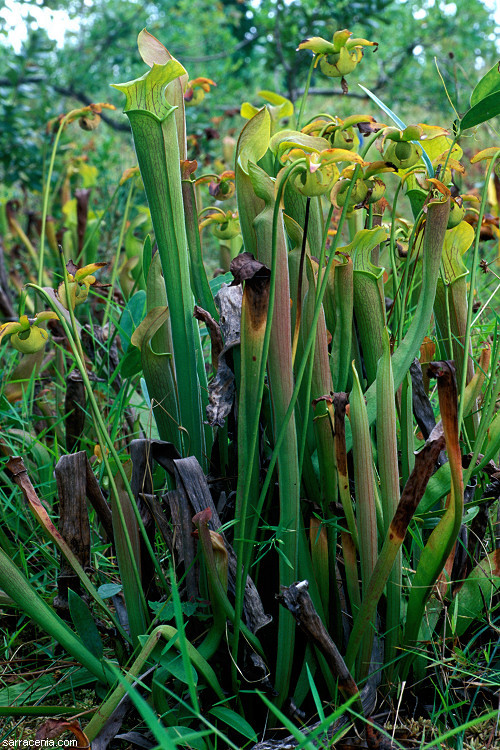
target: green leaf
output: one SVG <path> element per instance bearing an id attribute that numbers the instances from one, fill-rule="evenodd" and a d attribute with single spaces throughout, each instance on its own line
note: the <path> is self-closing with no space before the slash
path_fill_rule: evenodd
<path id="1" fill-rule="evenodd" d="M 250 724 L 236 712 L 224 706 L 216 706 L 208 712 L 211 716 L 212 715 L 241 734 L 245 737 L 253 742 L 257 742 L 258 738 L 256 733 Z"/>
<path id="2" fill-rule="evenodd" d="M 383 277 L 384 269 L 373 264 L 371 260 L 372 250 L 387 239 L 387 232 L 380 227 L 370 229 L 364 229 L 357 232 L 352 242 L 339 250 L 348 253 L 352 256 L 354 271 L 353 278 L 354 308 L 359 330 L 361 345 L 364 353 L 368 384 L 373 383 L 376 377 L 377 363 L 383 352 L 385 336 L 385 307 Z"/>
<path id="3" fill-rule="evenodd" d="M 165 602 L 153 601 L 149 601 L 148 603 L 155 616 L 161 621 L 167 622 L 173 619 L 175 615 L 173 603 L 172 601 Z M 185 602 L 181 602 L 181 608 L 183 613 L 187 618 L 193 615 L 197 609 L 197 602 L 187 601 Z"/>
<path id="4" fill-rule="evenodd" d="M 460 122 L 459 125 L 460 132 L 467 130 L 491 119 L 500 113 L 500 97 L 498 93 L 493 93 L 480 100 L 479 102 L 468 110 Z"/>
<path id="5" fill-rule="evenodd" d="M 168 649 L 167 653 L 163 654 L 160 660 L 161 665 L 167 668 L 175 678 L 183 683 L 188 685 L 192 684 L 196 685 L 198 682 L 198 674 L 190 662 L 190 675 L 188 675 L 184 666 L 181 654 L 175 653 Z"/>
<path id="6" fill-rule="evenodd" d="M 170 102 L 168 84 L 174 83 L 186 71 L 177 61 L 171 60 L 163 65 L 155 65 L 143 78 L 115 86 L 126 95 L 126 110 L 131 126 L 137 158 L 150 210 L 155 237 L 161 264 L 168 303 L 171 313 L 171 336 L 174 358 L 171 366 L 180 373 L 177 379 L 178 395 L 178 414 L 170 412 L 182 430 L 177 432 L 177 441 L 183 452 L 195 455 L 204 467 L 211 447 L 205 443 L 206 438 L 210 444 L 212 435 L 203 425 L 202 403 L 206 398 L 200 374 L 206 379 L 206 372 L 196 363 L 202 361 L 198 327 L 193 320 L 193 302 L 190 279 L 189 261 L 179 160 L 183 152 L 176 115 L 178 109 Z M 146 382 L 149 376 L 144 370 Z M 158 403 L 163 403 L 161 395 Z"/>
<path id="7" fill-rule="evenodd" d="M 102 599 L 110 598 L 118 594 L 123 590 L 123 586 L 120 584 L 109 583 L 101 585 L 98 589 L 98 592 Z"/>
<path id="8" fill-rule="evenodd" d="M 480 80 L 475 87 L 471 95 L 470 102 L 471 108 L 489 95 L 500 90 L 500 78 L 499 63 L 496 63 Z"/>
<path id="9" fill-rule="evenodd" d="M 294 107 L 292 102 L 288 99 L 274 92 L 266 90 L 258 91 L 258 95 L 263 98 L 271 104 L 275 106 L 280 107 L 280 116 L 281 118 L 293 116 Z"/>
<path id="10" fill-rule="evenodd" d="M 442 134 L 436 135 L 435 133 L 441 129 L 423 124 L 422 128 L 424 132 L 425 141 L 424 139 L 426 153 L 432 162 L 440 158 L 443 165 L 443 155 L 449 155 L 449 159 L 455 159 L 459 162 L 463 155 L 463 150 L 456 142 L 450 152 L 453 141 L 449 135 Z M 415 183 L 412 183 L 412 187 L 419 187 L 414 176 Z"/>
<path id="11" fill-rule="evenodd" d="M 244 102 L 241 106 L 240 112 L 240 116 L 244 118 L 249 120 L 255 116 L 259 111 L 259 109 L 248 102 Z"/>
<path id="12" fill-rule="evenodd" d="M 357 232 L 352 242 L 348 245 L 340 248 L 338 252 L 346 252 L 350 254 L 353 260 L 354 270 L 364 272 L 371 275 L 377 280 L 383 276 L 383 269 L 374 265 L 371 261 L 370 253 L 379 244 L 383 242 L 387 239 L 387 232 L 381 227 L 376 227 L 372 229 L 363 229 Z"/>
<path id="13" fill-rule="evenodd" d="M 142 360 L 140 351 L 134 347 L 129 347 L 124 357 L 121 359 L 119 369 L 121 375 L 125 378 L 132 378 L 140 372 L 142 371 Z"/>
<path id="14" fill-rule="evenodd" d="M 224 274 L 222 274 L 210 279 L 209 284 L 212 294 L 215 297 L 218 292 L 224 284 L 230 284 L 233 280 L 233 275 L 231 272 L 227 272 Z"/>
<path id="15" fill-rule="evenodd" d="M 155 334 L 168 319 L 170 310 L 166 307 L 157 307 L 150 311 L 140 325 L 132 335 L 132 344 L 140 349 L 143 370 L 151 405 L 161 439 L 169 442 L 173 442 L 180 451 L 182 447 L 178 427 L 177 386 L 175 376 L 173 358 L 171 352 L 158 353 L 153 350 L 151 342 Z"/>
<path id="16" fill-rule="evenodd" d="M 428 327 L 433 310 L 437 282 L 442 253 L 442 246 L 449 215 L 449 199 L 442 200 L 434 198 L 428 206 L 423 252 L 422 285 L 416 310 L 409 328 L 399 347 L 394 353 L 392 361 L 395 388 L 399 388 L 413 359 L 417 354 Z M 364 394 L 370 425 L 374 421 L 376 414 L 376 389 L 373 384 Z M 346 434 L 347 451 L 352 447 L 352 438 L 351 434 Z"/>
<path id="17" fill-rule="evenodd" d="M 68 589 L 68 601 L 71 618 L 79 635 L 83 643 L 90 652 L 99 659 L 103 656 L 103 646 L 102 641 L 90 611 L 88 607 L 81 596 L 77 595 L 73 590 Z"/>
<path id="18" fill-rule="evenodd" d="M 145 346 L 149 343 L 153 335 L 168 318 L 169 314 L 168 308 L 166 306 L 162 307 L 157 307 L 152 309 L 132 334 L 131 339 L 131 343 L 136 347 L 142 351 Z"/>
<path id="19" fill-rule="evenodd" d="M 119 324 L 119 332 L 120 338 L 124 352 L 127 352 L 130 344 L 133 332 L 140 324 L 144 317 L 146 302 L 146 292 L 143 290 L 139 290 L 130 298 L 121 316 Z"/>
<path id="20" fill-rule="evenodd" d="M 308 680 L 311 692 L 315 705 L 316 709 L 320 722 L 323 722 L 325 718 L 323 707 L 315 682 L 308 663 L 306 661 L 306 667 Z"/>
<path id="21" fill-rule="evenodd" d="M 376 502 L 377 492 L 373 468 L 372 449 L 368 417 L 364 397 L 357 372 L 353 361 L 352 365 L 353 379 L 353 386 L 350 396 L 350 418 L 353 440 L 354 475 L 356 491 L 356 518 L 359 535 L 360 566 L 362 582 L 362 597 L 366 598 L 369 588 L 369 583 L 376 565 L 378 553 Z M 363 634 L 360 656 L 360 675 L 364 676 L 367 672 L 369 666 L 374 634 L 371 628 Z M 352 664 L 347 662 L 347 667 L 351 668 Z"/>
<path id="22" fill-rule="evenodd" d="M 485 606 L 489 607 L 493 596 L 500 586 L 500 550 L 496 549 L 484 558 L 474 569 L 467 578 L 457 595 L 458 603 L 457 620 L 455 634 L 461 636 L 472 622 L 478 619 Z"/>

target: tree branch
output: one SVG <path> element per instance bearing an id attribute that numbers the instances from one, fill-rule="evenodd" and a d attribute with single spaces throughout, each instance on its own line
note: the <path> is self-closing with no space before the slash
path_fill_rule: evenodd
<path id="1" fill-rule="evenodd" d="M 91 104 L 94 100 L 84 93 L 73 89 L 51 84 L 49 85 L 54 91 L 62 96 L 74 99 L 87 106 Z M 29 76 L 19 79 L 13 82 L 6 78 L 0 78 L 0 87 L 5 87 L 14 88 L 22 85 L 29 84 L 46 83 L 45 77 Z M 100 116 L 102 120 L 114 130 L 124 132 L 130 132 L 130 127 L 126 122 L 121 123 L 116 121 L 108 114 L 103 111 Z"/>
<path id="2" fill-rule="evenodd" d="M 182 59 L 183 62 L 190 63 L 204 63 L 232 56 L 234 53 L 248 45 L 259 38 L 261 34 L 257 32 L 255 34 L 240 42 L 229 50 L 204 56 L 194 57 L 180 53 L 177 56 Z"/>
<path id="3" fill-rule="evenodd" d="M 88 107 L 94 101 L 84 93 L 76 91 L 71 88 L 66 88 L 55 85 L 53 87 L 55 92 L 63 96 L 75 99 Z M 130 126 L 125 122 L 117 122 L 108 114 L 103 111 L 100 114 L 101 119 L 114 130 L 122 132 L 130 132 Z"/>
<path id="4" fill-rule="evenodd" d="M 311 87 L 308 92 L 309 95 L 328 96 L 339 96 L 351 98 L 367 100 L 369 97 L 365 94 L 350 91 L 346 94 L 340 90 L 334 90 L 327 88 L 317 88 Z M 301 89 L 296 92 L 298 98 L 304 94 L 304 89 Z"/>

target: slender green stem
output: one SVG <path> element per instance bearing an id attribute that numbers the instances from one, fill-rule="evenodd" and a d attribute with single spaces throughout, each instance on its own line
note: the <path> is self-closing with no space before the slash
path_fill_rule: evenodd
<path id="1" fill-rule="evenodd" d="M 50 160 L 46 182 L 44 186 L 44 191 L 41 228 L 39 253 L 38 276 L 38 285 L 42 286 L 44 279 L 44 262 L 45 240 L 45 231 L 48 212 L 50 189 L 56 154 L 60 138 L 66 122 L 66 118 L 62 118 L 55 138 Z"/>
<path id="2" fill-rule="evenodd" d="M 364 159 L 372 145 L 384 132 L 385 128 L 382 128 L 371 135 L 367 140 L 362 149 L 360 153 L 361 157 Z"/>
<path id="3" fill-rule="evenodd" d="M 307 197 L 306 203 L 302 243 L 299 266 L 298 277 L 297 299 L 296 304 L 297 308 L 296 312 L 295 329 L 293 334 L 292 349 L 292 366 L 295 360 L 299 334 L 302 309 L 302 294 L 303 284 L 304 264 L 306 252 L 307 240 L 307 232 L 309 220 L 310 206 L 311 198 Z"/>
<path id="4" fill-rule="evenodd" d="M 333 203 L 329 210 L 324 228 L 318 270 L 318 279 L 316 284 L 315 295 L 316 303 L 318 298 L 320 289 L 319 282 L 321 275 L 321 270 L 323 266 L 326 253 L 326 245 L 328 237 L 328 231 L 334 208 Z M 315 338 L 309 354 L 309 367 L 307 372 L 306 387 L 306 395 L 304 401 L 306 407 L 310 404 L 314 363 Z M 308 419 L 305 418 L 301 436 L 299 459 L 299 478 L 302 477 L 303 464 L 307 439 Z M 325 274 L 326 279 L 329 277 Z M 333 249 L 333 255 L 335 254 Z"/>
<path id="5" fill-rule="evenodd" d="M 173 648 L 181 652 L 181 646 L 178 629 L 168 625 L 160 625 L 153 630 L 131 666 L 126 673 L 126 680 L 131 683 L 138 679 L 147 661 L 153 653 L 162 638 L 168 643 L 173 640 Z M 126 693 L 122 683 L 114 688 L 105 701 L 99 708 L 85 729 L 86 734 L 90 741 L 96 738 L 123 697 Z M 222 701 L 224 696 L 216 677 L 215 673 L 198 651 L 190 642 L 186 640 L 186 645 L 190 661 L 205 678 L 207 682 Z M 116 680 L 110 684 L 116 685 Z"/>
<path id="6" fill-rule="evenodd" d="M 183 666 L 187 679 L 189 693 L 192 705 L 199 714 L 199 704 L 196 686 L 192 676 L 191 663 L 185 631 L 184 622 L 178 586 L 174 570 L 170 562 L 169 571 L 169 576 L 171 583 L 171 592 L 174 609 L 176 626 L 179 636 L 177 641 L 181 655 Z"/>
<path id="7" fill-rule="evenodd" d="M 301 122 L 304 111 L 309 89 L 313 71 L 315 66 L 316 59 L 316 55 L 313 55 L 309 69 L 303 96 L 302 95 L 301 103 L 297 119 L 296 128 L 299 132 L 300 130 Z"/>
<path id="8" fill-rule="evenodd" d="M 464 403 L 464 395 L 466 384 L 468 359 L 471 336 L 471 328 L 473 312 L 474 294 L 478 264 L 480 236 L 482 222 L 486 206 L 488 194 L 488 187 L 492 172 L 496 161 L 500 155 L 500 148 L 489 163 L 486 175 L 478 217 L 472 260 L 469 295 L 467 313 L 467 320 L 465 329 L 464 348 L 464 363 L 459 392 L 458 430 L 460 434 L 463 419 Z"/>
<path id="9" fill-rule="evenodd" d="M 500 390 L 500 376 L 494 377 L 494 373 L 497 372 L 500 353 L 500 343 L 496 335 L 491 360 L 491 373 L 488 385 L 483 401 L 483 407 L 482 416 L 476 437 L 474 450 L 468 467 L 464 474 L 464 486 L 468 485 L 471 475 L 477 471 L 476 463 L 483 446 L 484 441 L 495 414 L 496 405 Z M 480 466 L 488 462 L 485 456 L 481 461 Z"/>
<path id="10" fill-rule="evenodd" d="M 477 322 L 486 309 L 489 305 L 492 299 L 498 299 L 498 294 L 500 291 L 500 283 L 494 290 L 480 309 L 471 324 L 473 327 Z"/>
<path id="11" fill-rule="evenodd" d="M 414 243 L 418 243 L 418 236 L 416 240 L 415 239 L 416 232 L 423 214 L 423 210 L 421 210 L 417 216 L 413 225 L 408 244 L 408 249 L 405 267 L 402 284 L 401 301 L 401 313 L 399 318 L 398 335 L 397 333 L 398 343 L 402 342 L 404 330 L 404 322 L 406 315 L 406 309 L 408 286 L 408 282 L 410 271 L 411 261 L 411 257 L 413 250 Z M 416 263 L 420 249 L 419 247 L 415 260 Z"/>
<path id="12" fill-rule="evenodd" d="M 449 284 L 446 283 L 446 279 L 443 271 L 443 267 L 441 263 L 440 274 L 441 278 L 444 288 L 445 301 L 446 313 L 446 317 L 447 329 L 446 334 L 448 341 L 448 350 L 446 358 L 453 359 L 453 337 L 451 327 L 450 307 L 449 300 Z"/>
<path id="13" fill-rule="evenodd" d="M 371 229 L 373 225 L 373 203 L 370 203 L 368 208 L 368 212 L 366 222 L 366 228 Z"/>
<path id="14" fill-rule="evenodd" d="M 257 410 L 250 434 L 248 458 L 248 465 L 249 469 L 247 473 L 241 501 L 240 520 L 240 529 L 236 551 L 238 563 L 241 567 L 242 575 L 236 574 L 235 597 L 235 616 L 232 653 L 233 657 L 233 684 L 236 684 L 236 669 L 243 602 L 244 588 L 250 565 L 251 549 L 247 553 L 245 528 L 248 509 L 248 503 L 252 480 L 252 472 L 250 468 L 254 463 L 258 441 L 260 414 Z M 276 292 L 278 221 L 282 198 L 287 181 L 294 172 L 303 169 L 306 163 L 306 159 L 299 159 L 285 168 L 276 196 L 273 213 L 271 274 L 267 318 L 262 350 L 262 359 L 257 388 L 257 403 L 262 401 L 270 342 Z M 259 510 L 254 511 L 255 517 L 259 515 L 263 500 L 259 504 Z M 289 416 L 285 421 L 282 431 L 284 435 L 286 425 L 289 420 Z"/>
<path id="15" fill-rule="evenodd" d="M 454 136 L 446 157 L 445 161 L 443 165 L 442 173 L 440 175 L 445 173 L 451 154 L 460 134 L 459 130 Z"/>
<path id="16" fill-rule="evenodd" d="M 391 216 L 390 240 L 389 251 L 393 277 L 393 307 L 390 312 L 388 318 L 392 315 L 392 309 L 395 313 L 395 320 L 400 320 L 400 300 L 399 300 L 397 284 L 398 278 L 396 258 L 396 247 L 395 234 L 397 201 L 403 184 L 400 180 L 394 194 Z"/>
<path id="17" fill-rule="evenodd" d="M 327 215 L 323 234 L 321 250 L 319 261 L 318 280 L 316 291 L 316 296 L 318 293 L 319 285 L 326 254 L 326 245 L 328 237 L 328 233 L 335 205 L 331 204 Z"/>

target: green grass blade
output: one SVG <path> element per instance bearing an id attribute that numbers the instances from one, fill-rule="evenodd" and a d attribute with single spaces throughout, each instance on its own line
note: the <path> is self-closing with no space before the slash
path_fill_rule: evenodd
<path id="1" fill-rule="evenodd" d="M 373 101 L 392 119 L 397 126 L 403 130 L 407 127 L 405 124 L 396 114 L 373 93 L 361 84 L 358 84 Z M 435 174 L 433 166 L 421 142 L 419 141 L 410 141 L 418 145 L 422 152 L 422 158 L 427 168 L 429 177 L 434 177 Z"/>
<path id="2" fill-rule="evenodd" d="M 34 516 L 46 535 L 50 538 L 72 567 L 84 587 L 111 620 L 125 639 L 130 640 L 128 635 L 121 626 L 115 614 L 110 609 L 100 595 L 88 576 L 83 569 L 78 559 L 51 520 L 45 508 L 41 502 L 31 482 L 21 458 L 13 456 L 5 466 L 12 475 L 15 482 L 20 488 Z"/>
<path id="3" fill-rule="evenodd" d="M 364 593 L 361 607 L 355 621 L 349 642 L 346 655 L 346 664 L 349 669 L 353 664 L 366 628 L 375 628 L 374 616 L 376 608 L 406 535 L 409 524 L 421 499 L 426 486 L 440 452 L 444 446 L 444 438 L 440 430 L 436 429 L 431 435 L 423 449 L 417 454 L 414 470 L 404 489 L 396 511 L 390 523 L 381 552 L 378 558 L 375 568 Z"/>
<path id="4" fill-rule="evenodd" d="M 43 630 L 56 640 L 63 648 L 85 667 L 101 682 L 106 683 L 110 681 L 111 677 L 107 667 L 88 650 L 79 639 L 64 622 L 45 602 L 37 593 L 17 567 L 0 548 L 0 588 L 15 601 L 17 606 L 21 609 Z"/>
<path id="5" fill-rule="evenodd" d="M 147 605 L 142 584 L 140 567 L 141 557 L 140 536 L 138 527 L 128 494 L 123 486 L 120 475 L 114 478 L 116 492 L 111 492 L 110 499 L 112 515 L 114 541 L 127 612 L 132 641 L 135 646 L 138 638 L 147 632 L 149 621 Z"/>

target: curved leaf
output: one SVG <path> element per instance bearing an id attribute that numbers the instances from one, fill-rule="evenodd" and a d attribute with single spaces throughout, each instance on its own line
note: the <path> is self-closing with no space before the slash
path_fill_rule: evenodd
<path id="1" fill-rule="evenodd" d="M 94 620 L 87 605 L 80 595 L 77 595 L 72 589 L 68 589 L 68 601 L 71 618 L 82 641 L 85 646 L 97 659 L 101 659 L 103 655 L 103 644 Z"/>
<path id="2" fill-rule="evenodd" d="M 479 102 L 468 110 L 459 124 L 460 133 L 485 122 L 500 114 L 500 95 L 497 93 L 492 93 L 479 101 Z"/>
<path id="3" fill-rule="evenodd" d="M 240 112 L 240 116 L 244 118 L 249 120 L 253 118 L 260 110 L 249 102 L 245 102 L 241 104 Z"/>
<path id="4" fill-rule="evenodd" d="M 475 87 L 471 95 L 470 102 L 471 108 L 482 100 L 493 93 L 500 90 L 500 78 L 499 63 L 496 63 L 480 80 Z"/>
<path id="5" fill-rule="evenodd" d="M 266 90 L 261 90 L 257 94 L 267 101 L 272 105 L 280 107 L 280 118 L 288 117 L 293 115 L 294 107 L 292 102 L 288 99 L 274 92 Z"/>
<path id="6" fill-rule="evenodd" d="M 248 739 L 257 742 L 257 735 L 249 723 L 236 712 L 224 706 L 216 706 L 209 711 L 210 714 L 234 729 Z"/>

